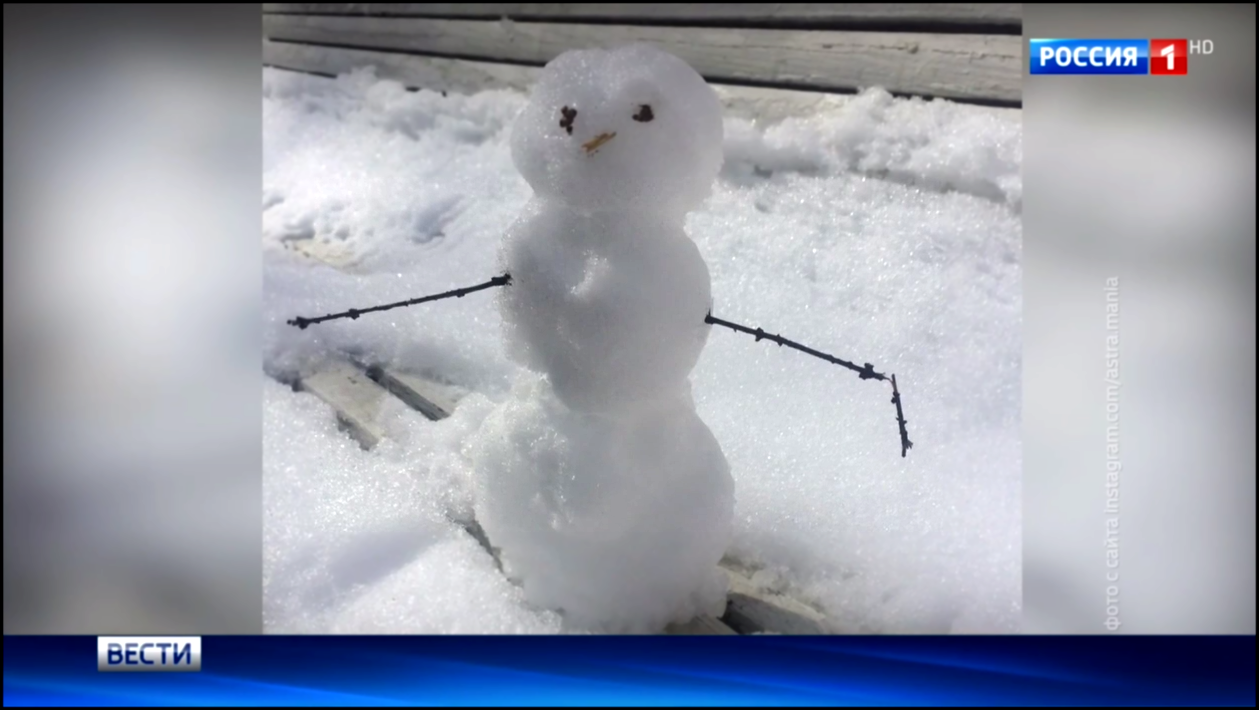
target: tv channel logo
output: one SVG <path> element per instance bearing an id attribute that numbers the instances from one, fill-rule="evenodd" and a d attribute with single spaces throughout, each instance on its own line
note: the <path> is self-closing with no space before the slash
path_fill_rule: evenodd
<path id="1" fill-rule="evenodd" d="M 1214 53 L 1212 40 L 1164 39 L 1030 39 L 1029 44 L 1030 73 L 1034 75 L 1186 75 L 1188 71 L 1188 59 L 1190 54 L 1208 55 Z"/>
<path id="2" fill-rule="evenodd" d="M 1144 75 L 1149 73 L 1149 41 L 1144 39 L 1087 40 L 1071 39 L 1031 39 L 1029 43 L 1030 53 L 1030 73 L 1034 75 L 1040 74 L 1103 75 Z"/>
<path id="3" fill-rule="evenodd" d="M 1189 41 L 1185 39 L 1150 39 L 1150 73 L 1154 75 L 1187 75 L 1188 69 Z"/>
<path id="4" fill-rule="evenodd" d="M 201 636 L 103 636 L 98 638 L 98 671 L 164 672 L 169 671 L 201 671 Z"/>

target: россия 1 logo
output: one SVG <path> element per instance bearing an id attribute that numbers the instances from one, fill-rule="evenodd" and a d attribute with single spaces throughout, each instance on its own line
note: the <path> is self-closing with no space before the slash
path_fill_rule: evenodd
<path id="1" fill-rule="evenodd" d="M 1185 39 L 1150 39 L 1150 73 L 1158 75 L 1187 75 L 1188 65 L 1189 42 Z"/>
<path id="2" fill-rule="evenodd" d="M 1214 46 L 1210 40 L 1162 39 L 1030 39 L 1029 44 L 1030 74 L 1097 75 L 1186 75 L 1188 71 L 1188 55 L 1192 52 L 1196 54 L 1211 54 Z"/>

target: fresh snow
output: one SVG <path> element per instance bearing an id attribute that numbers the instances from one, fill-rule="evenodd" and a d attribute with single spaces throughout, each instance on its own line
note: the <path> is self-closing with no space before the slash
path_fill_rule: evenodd
<path id="1" fill-rule="evenodd" d="M 726 116 L 723 166 L 710 196 L 683 224 L 709 269 L 714 315 L 774 332 L 898 376 L 914 448 L 902 459 L 888 386 L 802 354 L 721 329 L 712 330 L 691 374 L 696 413 L 721 448 L 734 481 L 733 556 L 759 570 L 756 581 L 823 607 L 836 630 L 886 633 L 1015 632 L 1020 615 L 1021 119 L 1019 111 L 896 99 L 877 89 L 831 101 L 827 111 L 765 125 Z M 580 630 L 532 602 L 454 522 L 473 514 L 478 433 L 520 388 L 538 387 L 510 357 L 496 295 L 492 292 L 296 329 L 285 320 L 389 302 L 483 282 L 497 273 L 503 238 L 534 194 L 512 161 L 511 127 L 529 97 L 501 90 L 468 95 L 411 92 L 364 69 L 332 80 L 269 69 L 264 70 L 264 165 L 265 371 L 265 624 L 269 632 L 356 633 L 549 633 Z M 450 418 L 435 423 L 399 404 L 384 417 L 389 439 L 367 452 L 337 427 L 331 407 L 281 383 L 342 355 L 436 374 L 470 391 Z M 343 265 L 339 270 L 302 254 L 316 251 Z M 636 603 L 628 592 L 615 606 Z"/>

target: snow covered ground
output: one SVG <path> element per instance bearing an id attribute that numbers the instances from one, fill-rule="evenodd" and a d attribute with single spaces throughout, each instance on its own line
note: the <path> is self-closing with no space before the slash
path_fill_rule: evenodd
<path id="1" fill-rule="evenodd" d="M 757 580 L 821 605 L 838 628 L 857 633 L 978 633 L 1017 631 L 1021 604 L 1021 114 L 1017 111 L 898 99 L 873 89 L 811 117 L 766 125 L 726 118 L 725 165 L 712 197 L 686 224 L 712 271 L 715 316 L 765 329 L 898 376 L 914 448 L 902 459 L 888 388 L 833 365 L 723 330 L 713 330 L 693 377 L 698 412 L 722 445 L 736 482 L 735 557 L 763 569 Z M 549 633 L 561 630 L 556 615 L 528 607 L 473 539 L 448 520 L 472 510 L 466 442 L 510 386 L 514 367 L 506 358 L 492 293 L 296 329 L 285 319 L 378 304 L 478 283 L 495 274 L 498 240 L 531 194 L 512 164 L 507 135 L 525 96 L 496 90 L 469 96 L 411 91 L 364 70 L 332 80 L 267 69 L 264 73 L 265 460 L 264 620 L 270 632 L 419 633 Z M 367 452 L 337 428 L 331 408 L 280 383 L 338 353 L 440 374 L 471 391 L 451 418 L 434 423 L 399 404 L 386 423 L 391 438 Z M 314 243 L 345 267 L 335 269 L 299 253 Z"/>

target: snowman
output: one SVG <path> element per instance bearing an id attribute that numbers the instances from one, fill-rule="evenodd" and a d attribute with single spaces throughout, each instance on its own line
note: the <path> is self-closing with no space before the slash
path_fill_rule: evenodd
<path id="1" fill-rule="evenodd" d="M 503 239 L 499 257 L 512 285 L 498 292 L 508 354 L 524 368 L 507 399 L 490 414 L 472 443 L 477 518 L 531 604 L 559 611 L 574 628 L 645 634 L 705 613 L 721 615 L 726 585 L 717 566 L 730 541 L 734 501 L 732 476 L 717 440 L 696 413 L 688 378 L 707 340 L 712 287 L 706 263 L 684 229 L 685 216 L 705 200 L 723 161 L 721 103 L 712 88 L 685 62 L 649 45 L 637 44 L 610 50 L 569 51 L 549 63 L 512 131 L 511 150 L 516 166 L 535 194 Z"/>
<path id="2" fill-rule="evenodd" d="M 717 318 L 711 315 L 711 281 L 705 261 L 684 230 L 685 216 L 705 200 L 723 161 L 721 105 L 713 89 L 683 61 L 649 45 L 635 44 L 611 50 L 570 50 L 549 63 L 512 130 L 513 161 L 535 194 L 501 241 L 501 275 L 475 286 L 374 307 L 288 320 L 296 328 L 498 288 L 508 355 L 523 366 L 509 396 L 488 416 L 470 443 L 477 520 L 530 603 L 560 612 L 572 629 L 651 633 L 702 614 L 721 614 L 725 599 L 725 578 L 717 566 L 731 539 L 734 483 L 720 445 L 696 413 L 689 378 L 714 324 L 848 368 L 863 379 L 890 383 L 903 458 L 911 447 L 896 378 L 762 330 Z"/>

